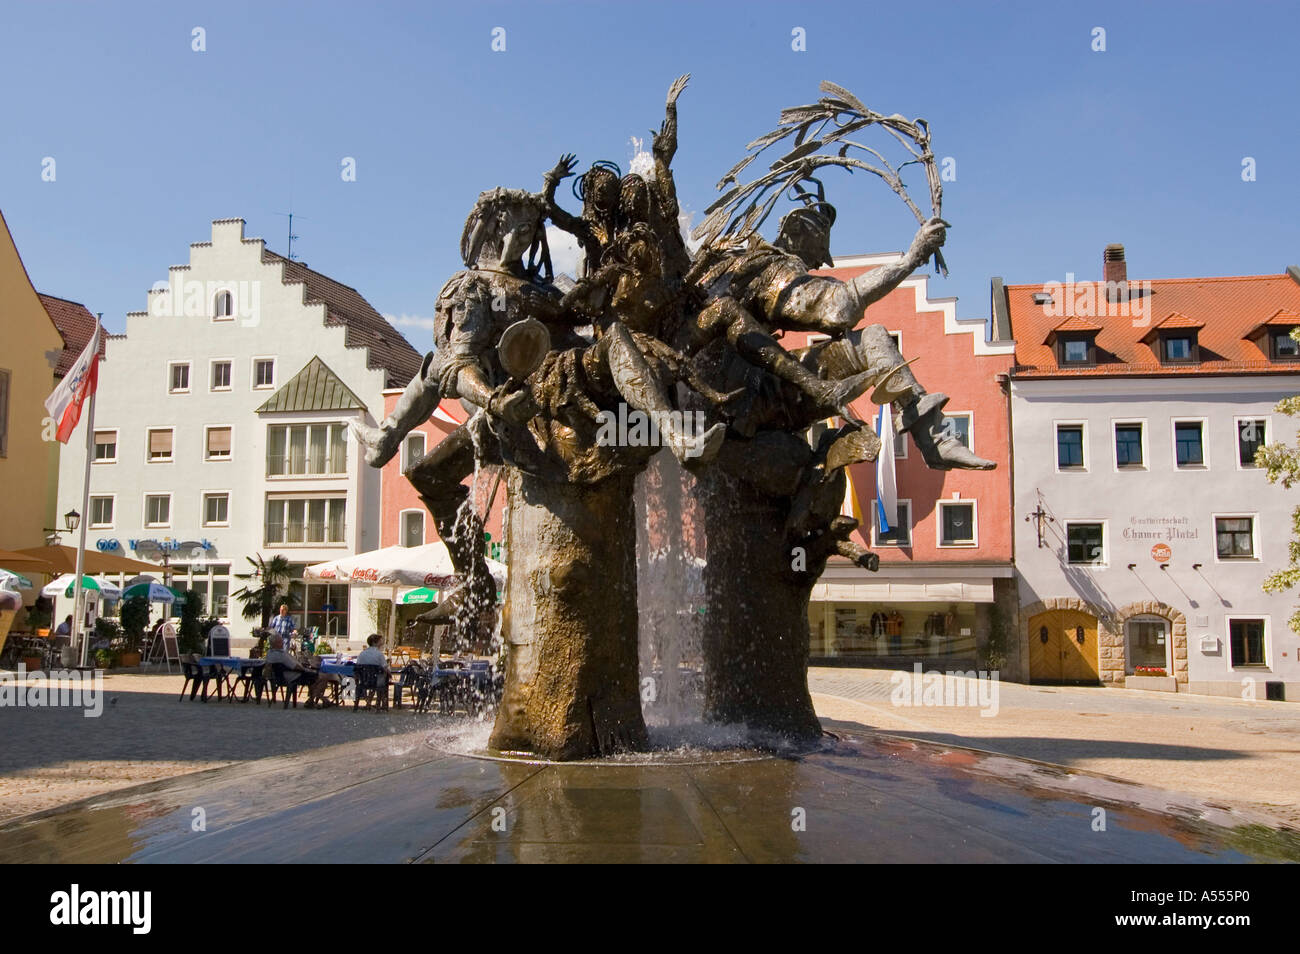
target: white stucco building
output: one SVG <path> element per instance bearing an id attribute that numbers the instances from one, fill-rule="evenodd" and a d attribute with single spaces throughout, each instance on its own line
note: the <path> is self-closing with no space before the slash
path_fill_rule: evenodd
<path id="1" fill-rule="evenodd" d="M 367 408 L 383 409 L 383 389 L 403 386 L 419 368 L 420 356 L 355 290 L 265 249 L 264 240 L 244 238 L 242 218 L 213 221 L 211 241 L 192 244 L 189 264 L 170 267 L 168 286 L 150 291 L 146 311 L 128 314 L 126 335 L 109 337 L 100 371 L 91 480 L 88 546 L 156 562 L 174 585 L 203 593 L 209 612 L 229 617 L 237 646 L 246 644 L 252 626 L 227 597 L 244 584 L 234 576 L 249 570 L 248 557 L 283 555 L 298 567 L 379 546 L 380 474 L 367 467 L 346 432 L 348 419 L 367 419 Z M 298 583 L 298 622 L 330 634 L 363 638 L 369 627 L 362 599 L 350 599 L 346 588 Z M 85 436 L 79 432 L 61 454 L 58 512 L 80 506 Z"/>
<path id="2" fill-rule="evenodd" d="M 1106 282 L 1005 286 L 994 280 L 994 320 L 1008 320 L 1017 342 L 1016 366 L 1010 376 L 1021 652 L 1032 681 L 1077 681 L 1247 697 L 1300 699 L 1300 638 L 1287 626 L 1298 594 L 1265 594 L 1260 586 L 1267 575 L 1287 564 L 1295 493 L 1270 484 L 1252 461 L 1259 443 L 1295 440 L 1295 421 L 1273 410 L 1279 399 L 1300 393 L 1300 355 L 1287 333 L 1300 322 L 1300 269 L 1273 275 L 1129 282 L 1122 247 L 1109 246 L 1105 255 Z"/>

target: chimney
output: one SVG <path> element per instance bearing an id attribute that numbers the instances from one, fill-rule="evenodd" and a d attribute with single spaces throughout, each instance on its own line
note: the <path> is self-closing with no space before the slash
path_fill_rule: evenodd
<path id="1" fill-rule="evenodd" d="M 1128 299 L 1127 269 L 1124 246 L 1120 244 L 1110 244 L 1105 247 L 1103 255 L 1103 279 L 1107 284 L 1107 298 L 1111 301 L 1122 301 Z"/>

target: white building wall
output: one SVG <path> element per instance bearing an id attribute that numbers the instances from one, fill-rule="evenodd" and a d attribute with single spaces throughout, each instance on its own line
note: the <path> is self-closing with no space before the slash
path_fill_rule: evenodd
<path id="1" fill-rule="evenodd" d="M 230 563 L 233 574 L 249 569 L 245 557 L 282 553 L 295 562 L 315 562 L 374 547 L 379 536 L 366 515 L 378 513 L 379 472 L 363 466 L 357 446 L 349 441 L 346 478 L 268 478 L 266 472 L 267 425 L 317 418 L 344 422 L 365 412 L 331 412 L 312 415 L 257 415 L 254 411 L 317 355 L 369 408 L 383 408 L 384 370 L 366 368 L 367 350 L 345 347 L 343 326 L 326 327 L 324 304 L 304 304 L 304 285 L 282 283 L 283 265 L 262 263 L 263 240 L 243 238 L 243 220 L 214 221 L 211 241 L 192 245 L 189 264 L 170 268 L 170 289 L 150 291 L 147 311 L 128 315 L 126 336 L 109 338 L 100 371 L 95 428 L 118 430 L 117 462 L 91 466 L 91 495 L 115 495 L 113 527 L 89 530 L 88 545 L 116 538 L 124 555 L 133 556 L 128 540 L 159 538 L 211 541 L 208 563 Z M 266 490 L 288 490 L 347 489 L 346 545 L 327 547 L 266 547 L 262 538 Z M 61 455 L 57 513 L 80 507 L 85 441 L 84 421 Z M 209 528 L 202 526 L 203 493 L 230 492 L 229 527 Z M 147 431 L 161 426 L 174 428 L 173 463 L 150 463 L 147 459 Z M 229 460 L 204 460 L 205 426 L 232 426 L 232 452 Z M 170 528 L 145 528 L 144 497 L 151 492 L 172 494 Z M 238 298 L 234 320 L 213 320 L 213 300 L 217 289 L 232 289 Z M 190 361 L 190 393 L 169 394 L 169 365 L 178 361 Z M 275 378 L 271 387 L 254 388 L 253 361 L 260 356 L 275 358 Z M 210 362 L 218 359 L 232 362 L 230 390 L 212 391 Z M 231 629 L 236 638 L 247 637 L 252 625 L 243 620 L 231 600 Z M 349 632 L 360 633 L 367 623 L 355 600 Z M 176 554 L 172 561 L 194 563 L 187 554 Z M 231 592 L 242 584 L 231 577 Z"/>
<path id="2" fill-rule="evenodd" d="M 1028 604 L 1053 598 L 1075 598 L 1094 603 L 1112 612 L 1139 601 L 1161 602 L 1182 612 L 1187 623 L 1188 683 L 1179 690 L 1240 696 L 1244 677 L 1256 680 L 1259 699 L 1264 697 L 1264 682 L 1283 681 L 1288 699 L 1300 699 L 1300 641 L 1287 624 L 1300 594 L 1265 594 L 1260 587 L 1266 576 L 1287 563 L 1295 494 L 1268 483 L 1262 470 L 1238 465 L 1236 418 L 1248 417 L 1268 420 L 1267 441 L 1294 441 L 1296 429 L 1293 420 L 1272 410 L 1280 398 L 1300 393 L 1300 375 L 1189 376 L 1176 378 L 1081 378 L 1065 380 L 1014 379 L 1011 390 L 1016 523 L 1016 559 L 1022 617 Z M 1257 559 L 1220 562 L 1217 556 L 1214 515 L 1249 514 L 1256 518 Z M 1266 668 L 1233 668 L 1228 638 L 1229 617 L 1257 617 L 1265 619 Z M 1094 568 L 1066 564 L 1066 523 L 1069 519 L 1105 522 L 1105 564 Z M 1205 469 L 1182 470 L 1175 467 L 1172 421 L 1204 419 Z M 1117 421 L 1145 421 L 1146 469 L 1135 471 L 1116 468 L 1113 424 Z M 1077 422 L 1085 423 L 1085 472 L 1058 472 L 1056 422 Z M 1036 520 L 1028 518 L 1041 504 L 1055 521 L 1043 524 L 1044 547 L 1039 549 Z M 1154 558 L 1151 548 L 1161 542 L 1172 550 L 1166 562 Z M 1203 637 L 1217 637 L 1218 652 L 1202 652 Z M 1136 534 L 1160 532 L 1159 540 Z"/>

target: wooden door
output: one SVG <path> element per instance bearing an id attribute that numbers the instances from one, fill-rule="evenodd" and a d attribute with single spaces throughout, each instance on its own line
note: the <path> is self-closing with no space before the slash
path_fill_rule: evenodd
<path id="1" fill-rule="evenodd" d="M 1032 617 L 1030 621 L 1030 681 L 1053 682 L 1082 682 L 1095 683 L 1099 681 L 1098 622 L 1094 616 L 1077 610 L 1053 610 Z"/>

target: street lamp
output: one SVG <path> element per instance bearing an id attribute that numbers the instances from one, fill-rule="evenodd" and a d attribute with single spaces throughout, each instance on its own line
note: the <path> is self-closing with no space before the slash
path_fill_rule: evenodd
<path id="1" fill-rule="evenodd" d="M 67 512 L 64 516 L 65 528 L 68 533 L 73 533 L 78 529 L 81 517 L 78 511 L 74 509 Z M 47 545 L 53 546 L 57 546 L 61 545 L 61 531 L 55 528 L 43 528 L 47 535 L 46 540 Z"/>

